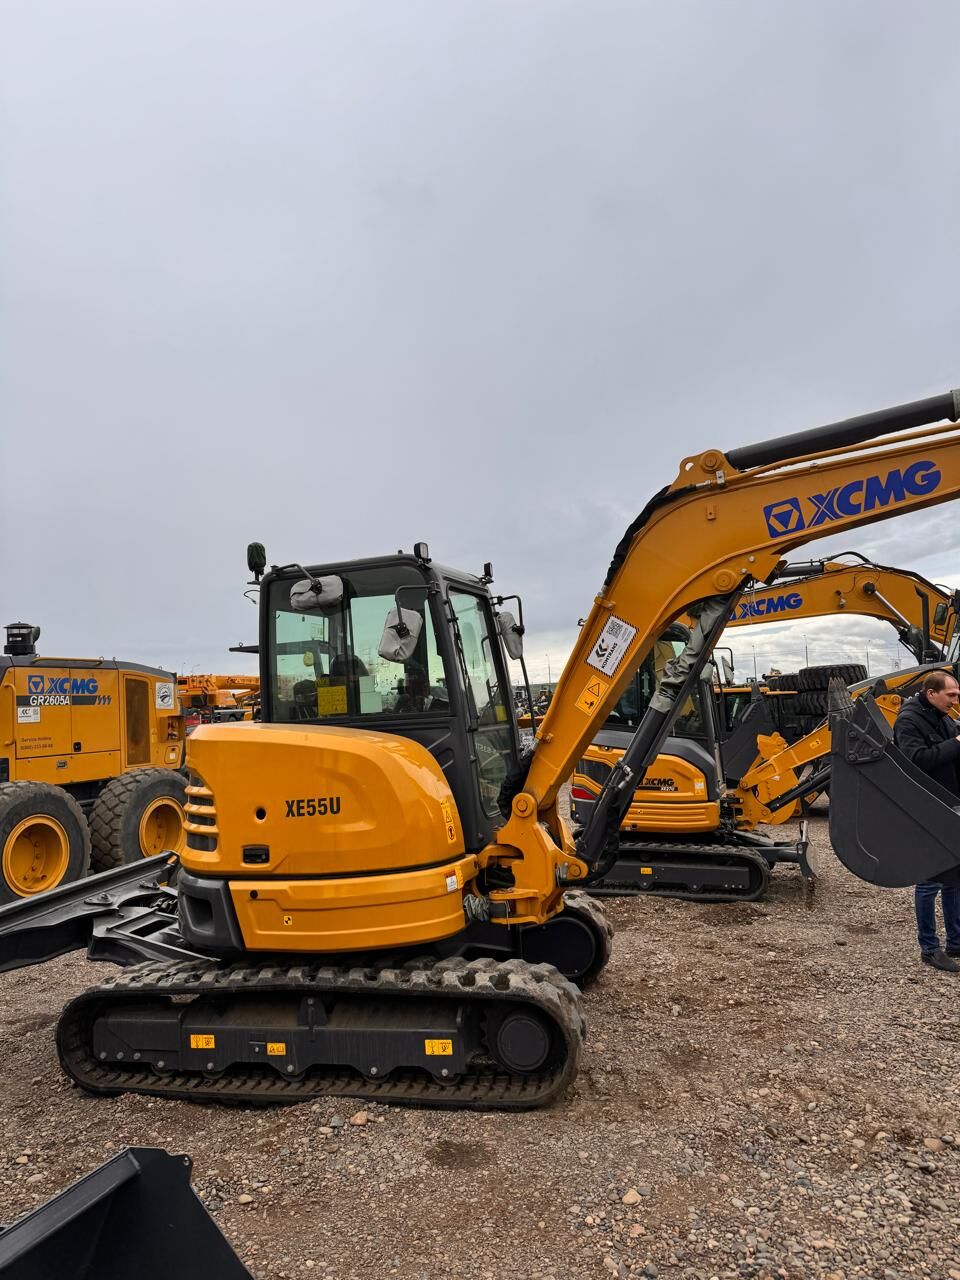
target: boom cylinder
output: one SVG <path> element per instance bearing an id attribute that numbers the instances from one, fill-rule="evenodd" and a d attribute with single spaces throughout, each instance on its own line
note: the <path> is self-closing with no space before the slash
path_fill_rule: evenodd
<path id="1" fill-rule="evenodd" d="M 809 454 L 860 443 L 894 432 L 932 424 L 947 419 L 954 422 L 960 419 L 960 390 L 953 390 L 944 394 L 862 415 L 808 430 L 726 451 L 726 457 L 732 466 L 739 470 L 791 460 Z"/>

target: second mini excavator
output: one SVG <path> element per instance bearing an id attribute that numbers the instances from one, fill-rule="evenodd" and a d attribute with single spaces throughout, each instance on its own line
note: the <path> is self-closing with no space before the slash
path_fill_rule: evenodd
<path id="1" fill-rule="evenodd" d="M 754 694 L 746 715 L 727 733 L 708 665 L 706 677 L 681 709 L 661 751 L 639 783 L 623 821 L 620 860 L 594 892 L 647 894 L 717 901 L 759 898 L 767 887 L 770 868 L 778 862 L 796 862 L 808 873 L 805 838 L 796 844 L 771 840 L 755 831 L 760 824 L 780 825 L 799 815 L 801 798 L 817 791 L 802 782 L 804 771 L 813 767 L 820 786 L 824 783 L 815 762 L 830 751 L 824 726 L 818 726 L 793 747 L 776 731 L 783 726 L 771 711 L 772 700 L 796 697 L 796 693 Z M 848 613 L 888 620 L 919 662 L 941 661 L 958 619 L 957 594 L 908 571 L 874 564 L 852 552 L 841 558 L 779 565 L 770 583 L 742 593 L 728 627 Z M 571 790 L 574 820 L 585 823 L 606 777 L 632 737 L 633 728 L 654 694 L 673 649 L 679 652 L 689 631 L 676 623 L 658 642 L 576 767 Z"/>
<path id="2" fill-rule="evenodd" d="M 410 554 L 315 568 L 286 565 L 265 576 L 261 593 L 260 656 L 264 722 L 202 726 L 189 741 L 188 841 L 174 881 L 144 864 L 89 881 L 82 899 L 70 888 L 0 912 L 0 968 L 32 963 L 87 942 L 93 955 L 130 964 L 120 975 L 69 1001 L 56 1028 L 61 1064 L 86 1090 L 190 1099 L 295 1102 L 330 1093 L 433 1105 L 524 1108 L 554 1099 L 574 1076 L 584 1032 L 579 993 L 563 972 L 588 980 L 605 962 L 609 938 L 600 913 L 572 891 L 603 878 L 619 858 L 619 824 L 745 586 L 770 579 L 786 550 L 818 536 L 948 500 L 960 494 L 960 430 L 941 421 L 960 417 L 960 395 L 951 394 L 790 437 L 686 458 L 674 483 L 653 498 L 622 539 L 543 721 L 530 765 L 521 763 L 501 647 L 515 641 L 517 627 L 493 609 L 486 572 L 475 578 L 435 566 L 422 543 Z M 584 830 L 576 840 L 558 809 L 560 789 L 657 639 L 684 612 L 698 616 L 690 641 L 666 669 L 630 745 L 609 776 Z M 384 683 L 378 665 L 404 675 Z"/>

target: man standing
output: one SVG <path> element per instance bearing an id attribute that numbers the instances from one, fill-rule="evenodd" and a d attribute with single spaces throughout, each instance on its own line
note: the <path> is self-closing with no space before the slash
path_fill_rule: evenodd
<path id="1" fill-rule="evenodd" d="M 935 671 L 926 675 L 916 696 L 903 701 L 895 724 L 894 737 L 896 745 L 914 764 L 955 796 L 960 797 L 960 722 L 946 714 L 960 702 L 960 686 L 951 673 Z M 935 880 L 916 885 L 915 904 L 921 959 L 939 970 L 960 973 L 956 957 L 960 957 L 960 890 L 945 888 Z M 936 901 L 938 893 L 942 893 L 942 906 L 946 935 L 946 949 L 941 949 L 936 920 Z"/>

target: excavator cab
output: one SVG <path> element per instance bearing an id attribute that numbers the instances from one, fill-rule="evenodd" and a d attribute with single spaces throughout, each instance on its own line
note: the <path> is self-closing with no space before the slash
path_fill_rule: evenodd
<path id="1" fill-rule="evenodd" d="M 469 851 L 485 847 L 501 817 L 497 802 L 507 774 L 516 770 L 520 746 L 500 629 L 485 580 L 412 554 L 302 568 L 298 566 L 268 572 L 262 581 L 260 650 L 263 723 L 301 726 L 314 725 L 398 734 L 421 745 L 436 760 L 453 794 Z M 328 585 L 318 593 L 303 585 L 311 579 Z M 397 623 L 408 635 L 396 636 Z"/>

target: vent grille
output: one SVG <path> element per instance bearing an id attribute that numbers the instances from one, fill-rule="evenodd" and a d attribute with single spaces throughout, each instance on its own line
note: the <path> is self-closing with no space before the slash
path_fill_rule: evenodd
<path id="1" fill-rule="evenodd" d="M 191 770 L 188 775 L 188 784 L 186 789 L 187 801 L 185 805 L 186 848 L 197 852 L 212 853 L 217 849 L 219 834 L 215 804 L 213 793 L 200 776 Z"/>

